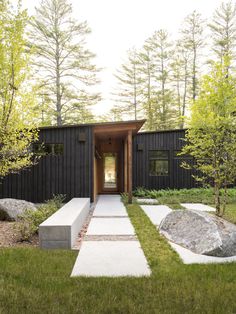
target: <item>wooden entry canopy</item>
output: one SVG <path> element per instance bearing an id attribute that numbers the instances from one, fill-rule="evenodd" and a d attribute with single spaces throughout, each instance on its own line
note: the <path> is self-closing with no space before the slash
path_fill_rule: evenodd
<path id="1" fill-rule="evenodd" d="M 117 143 L 122 141 L 123 148 L 122 149 L 123 153 L 123 157 L 122 168 L 124 177 L 123 180 L 123 192 L 129 193 L 128 194 L 129 203 L 132 203 L 132 137 L 138 132 L 145 122 L 147 120 L 135 120 L 131 121 L 113 122 L 95 124 L 93 129 L 94 131 L 94 143 L 95 149 L 99 142 L 110 141 L 116 141 Z M 98 177 L 99 177 L 98 172 L 98 166 L 95 158 L 94 163 L 94 196 L 95 198 L 97 193 Z"/>

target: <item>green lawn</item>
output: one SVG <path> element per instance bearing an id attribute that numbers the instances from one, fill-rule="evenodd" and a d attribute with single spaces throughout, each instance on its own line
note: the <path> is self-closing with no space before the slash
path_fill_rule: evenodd
<path id="1" fill-rule="evenodd" d="M 176 253 L 172 251 L 168 244 L 159 234 L 138 205 L 128 205 L 129 214 L 152 270 L 152 276 L 148 278 L 76 278 L 70 280 L 69 276 L 76 258 L 76 252 L 68 251 L 45 251 L 38 249 L 0 249 L 0 313 L 85 313 L 91 314 L 96 313 L 125 313 L 182 313 L 236 313 L 236 264 L 214 265 L 183 265 Z"/>

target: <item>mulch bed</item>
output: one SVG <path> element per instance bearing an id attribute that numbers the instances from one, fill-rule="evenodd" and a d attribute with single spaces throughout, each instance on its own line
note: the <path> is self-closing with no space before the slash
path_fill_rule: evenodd
<path id="1" fill-rule="evenodd" d="M 0 248 L 7 247 L 37 247 L 39 243 L 38 235 L 33 236 L 30 242 L 28 241 L 23 241 L 23 242 L 18 239 L 20 239 L 19 232 L 16 230 L 15 225 L 17 224 L 16 222 L 0 221 Z"/>

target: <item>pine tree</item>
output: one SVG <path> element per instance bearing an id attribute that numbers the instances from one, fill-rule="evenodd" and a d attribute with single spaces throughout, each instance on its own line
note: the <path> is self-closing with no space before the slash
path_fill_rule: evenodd
<path id="1" fill-rule="evenodd" d="M 189 51 L 191 59 L 191 71 L 192 81 L 191 96 L 194 102 L 197 95 L 198 89 L 199 63 L 200 59 L 201 51 L 204 45 L 203 28 L 205 23 L 200 14 L 194 11 L 185 18 L 183 26 L 181 30 L 181 34 L 182 36 L 180 40 L 185 50 Z"/>
<path id="2" fill-rule="evenodd" d="M 217 57 L 220 62 L 223 62 L 224 57 L 229 57 L 234 62 L 236 55 L 235 56 L 236 35 L 236 4 L 232 3 L 230 0 L 229 2 L 221 4 L 219 8 L 216 9 L 213 16 L 212 21 L 209 25 L 211 32 L 211 38 L 213 39 L 212 48 Z"/>
<path id="3" fill-rule="evenodd" d="M 95 55 L 86 48 L 86 43 L 85 39 L 90 32 L 87 22 L 79 23 L 72 18 L 72 5 L 66 0 L 42 0 L 39 7 L 36 10 L 36 14 L 31 26 L 31 43 L 35 48 L 35 64 L 37 69 L 36 78 L 43 78 L 44 83 L 40 92 L 47 94 L 51 101 L 51 105 L 57 125 L 61 125 L 70 119 L 71 107 L 75 108 L 74 103 L 79 103 L 82 97 L 84 106 L 86 107 L 97 102 L 100 96 L 90 92 L 88 87 L 97 83 L 96 75 L 97 69 L 91 62 Z M 72 109 L 72 116 L 74 117 L 76 113 Z"/>
<path id="4" fill-rule="evenodd" d="M 190 69 L 191 62 L 190 53 L 188 49 L 184 46 L 183 46 L 181 42 L 176 42 L 175 53 L 171 64 L 172 72 L 172 83 L 175 90 L 175 97 L 178 110 L 178 124 L 180 129 L 184 128 L 184 123 L 186 112 L 188 106 L 189 100 L 189 87 L 191 83 L 191 67 Z"/>
<path id="5" fill-rule="evenodd" d="M 148 110 L 152 109 L 152 113 L 148 113 L 149 116 L 152 115 L 153 122 L 150 128 L 154 130 L 161 129 L 165 129 L 174 128 L 176 124 L 176 109 L 173 100 L 173 93 L 171 89 L 170 82 L 170 66 L 172 50 L 172 44 L 170 40 L 168 32 L 164 30 L 159 30 L 154 33 L 151 37 L 146 40 L 146 48 L 149 52 L 149 58 L 151 66 L 151 70 L 153 78 L 152 84 L 150 86 L 150 91 L 148 95 L 153 95 L 149 100 Z"/>
<path id="6" fill-rule="evenodd" d="M 117 91 L 115 94 L 116 98 L 116 102 L 118 102 L 120 107 L 124 114 L 124 116 L 128 116 L 135 120 L 140 116 L 141 106 L 140 107 L 141 87 L 142 79 L 140 73 L 140 63 L 139 56 L 137 50 L 134 48 L 127 51 L 127 61 L 121 65 L 121 68 L 117 72 L 115 76 L 118 82 L 118 86 Z"/>

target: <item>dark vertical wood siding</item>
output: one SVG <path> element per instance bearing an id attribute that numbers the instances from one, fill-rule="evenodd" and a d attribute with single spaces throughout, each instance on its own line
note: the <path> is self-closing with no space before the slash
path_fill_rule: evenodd
<path id="1" fill-rule="evenodd" d="M 48 199 L 52 198 L 53 194 L 65 194 L 67 201 L 74 197 L 92 197 L 93 185 L 93 131 L 92 126 L 79 126 L 75 127 L 49 128 L 41 129 L 39 135 L 39 142 L 50 143 L 60 143 L 64 145 L 64 153 L 61 155 L 50 155 L 42 157 L 36 165 L 28 169 L 23 170 L 18 174 L 12 174 L 3 179 L 0 185 L 0 198 L 9 197 L 28 200 L 34 202 L 42 202 Z M 85 132 L 86 142 L 79 142 L 79 132 Z"/>
<path id="2" fill-rule="evenodd" d="M 196 181 L 192 178 L 193 171 L 184 169 L 180 167 L 182 160 L 174 157 L 174 151 L 181 149 L 184 143 L 183 139 L 185 135 L 185 130 L 175 130 L 171 131 L 139 133 L 133 138 L 133 188 L 142 187 L 150 189 L 159 189 L 174 188 L 178 189 L 183 188 L 191 188 L 197 186 Z M 165 150 L 169 151 L 169 176 L 149 176 L 149 150 Z M 138 152 L 137 148 L 137 144 L 143 144 L 143 150 Z"/>

